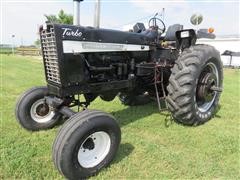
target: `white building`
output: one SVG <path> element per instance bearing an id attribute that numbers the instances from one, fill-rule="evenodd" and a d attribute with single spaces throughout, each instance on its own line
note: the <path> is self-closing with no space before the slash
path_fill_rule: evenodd
<path id="1" fill-rule="evenodd" d="M 226 50 L 232 51 L 235 52 L 240 52 L 240 38 L 217 38 L 215 39 L 201 39 L 196 42 L 199 44 L 208 44 L 214 46 L 220 53 L 221 54 Z M 233 66 L 240 67 L 240 57 L 233 56 L 231 65 Z M 222 62 L 223 60 L 223 65 L 229 65 L 231 56 L 221 56 Z"/>

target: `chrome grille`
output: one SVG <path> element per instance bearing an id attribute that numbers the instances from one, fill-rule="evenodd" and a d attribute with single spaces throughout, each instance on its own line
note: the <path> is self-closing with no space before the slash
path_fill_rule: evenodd
<path id="1" fill-rule="evenodd" d="M 51 27 L 49 32 L 49 30 L 42 30 L 41 34 L 42 48 L 43 54 L 43 58 L 45 62 L 45 67 L 47 78 L 47 80 L 60 84 L 61 84 L 60 80 L 60 76 L 58 62 L 58 57 L 57 52 L 56 41 L 54 31 L 53 27 L 52 29 Z"/>

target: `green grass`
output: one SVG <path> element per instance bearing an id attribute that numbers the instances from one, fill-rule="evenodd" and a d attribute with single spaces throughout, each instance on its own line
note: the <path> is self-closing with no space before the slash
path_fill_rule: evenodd
<path id="1" fill-rule="evenodd" d="M 166 124 L 164 115 L 160 115 L 157 109 L 157 105 L 153 103 L 145 106 L 130 108 L 122 105 L 117 98 L 111 102 L 104 102 L 98 98 L 90 107 L 92 109 L 99 109 L 110 113 L 114 115 L 120 124 L 122 132 L 122 141 L 118 152 L 111 166 L 101 171 L 94 179 L 167 179 L 178 178 L 182 179 L 197 178 L 211 179 L 215 178 L 226 179 L 240 179 L 239 145 L 240 119 L 239 96 L 240 70 L 224 70 L 224 91 L 221 98 L 220 109 L 215 117 L 207 123 L 198 127 L 185 127 L 172 122 L 168 127 Z M 2 55 L 1 68 L 1 109 L 1 120 L 0 179 L 63 179 L 59 174 L 53 165 L 51 157 L 51 146 L 59 127 L 46 131 L 31 133 L 21 128 L 15 120 L 14 111 L 17 97 L 25 90 L 32 87 L 45 84 L 45 80 L 41 61 L 19 56 L 8 56 Z"/>
<path id="2" fill-rule="evenodd" d="M 1 48 L 0 46 L 0 54 L 11 54 L 12 52 L 12 48 Z M 16 48 L 14 48 L 15 50 L 16 52 Z"/>

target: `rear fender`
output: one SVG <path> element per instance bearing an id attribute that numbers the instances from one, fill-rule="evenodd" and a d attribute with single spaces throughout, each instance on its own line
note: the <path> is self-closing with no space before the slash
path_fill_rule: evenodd
<path id="1" fill-rule="evenodd" d="M 210 33 L 209 34 L 208 29 L 199 29 L 197 32 L 197 38 L 200 39 L 200 38 L 215 39 L 216 37 L 216 35 L 212 33 Z"/>
<path id="2" fill-rule="evenodd" d="M 193 45 L 195 45 L 197 38 L 197 34 L 196 36 L 195 30 L 191 29 L 184 29 L 186 30 L 181 30 L 176 32 L 176 45 L 177 49 L 182 50 L 189 47 Z"/>

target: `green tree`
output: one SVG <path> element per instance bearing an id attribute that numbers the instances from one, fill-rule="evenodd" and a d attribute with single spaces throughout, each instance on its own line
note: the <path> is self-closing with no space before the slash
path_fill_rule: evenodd
<path id="1" fill-rule="evenodd" d="M 37 39 L 34 43 L 34 45 L 38 48 L 39 48 L 41 44 L 40 39 Z"/>
<path id="2" fill-rule="evenodd" d="M 71 14 L 67 14 L 62 10 L 60 10 L 58 14 L 59 15 L 45 15 L 47 14 L 43 15 L 46 17 L 47 21 L 51 22 L 52 23 L 67 24 L 73 24 L 73 16 Z"/>

